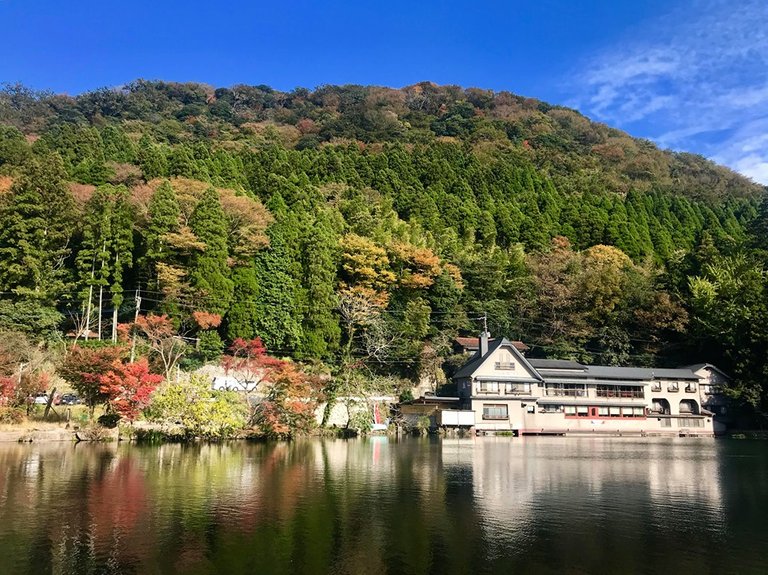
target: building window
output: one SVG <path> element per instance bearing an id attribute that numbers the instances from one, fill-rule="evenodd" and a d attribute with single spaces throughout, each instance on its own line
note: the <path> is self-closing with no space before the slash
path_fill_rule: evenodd
<path id="1" fill-rule="evenodd" d="M 704 423 L 702 419 L 684 418 L 679 418 L 677 423 L 679 428 L 703 427 Z"/>
<path id="2" fill-rule="evenodd" d="M 500 351 L 497 357 L 498 359 L 495 363 L 495 368 L 498 370 L 515 370 L 515 364 L 511 353 L 506 351 Z"/>
<path id="3" fill-rule="evenodd" d="M 669 383 L 667 388 L 669 393 L 670 392 L 678 392 L 679 390 L 679 386 L 677 382 L 673 382 Z"/>
<path id="4" fill-rule="evenodd" d="M 566 406 L 564 407 L 565 415 L 570 416 L 575 416 L 576 414 L 576 406 Z"/>
<path id="5" fill-rule="evenodd" d="M 546 413 L 556 413 L 562 411 L 562 406 L 558 405 L 544 405 L 542 410 Z"/>
<path id="6" fill-rule="evenodd" d="M 577 408 L 577 412 L 578 416 L 584 417 L 588 416 L 589 412 L 589 410 L 588 406 L 578 406 Z"/>
<path id="7" fill-rule="evenodd" d="M 598 415 L 601 417 L 608 417 L 609 415 L 609 411 L 608 407 L 604 407 L 602 406 L 598 408 Z"/>
<path id="8" fill-rule="evenodd" d="M 530 393 L 530 384 L 506 383 L 504 386 L 505 394 L 510 395 L 521 395 Z"/>
<path id="9" fill-rule="evenodd" d="M 671 418 L 664 418 L 660 420 L 660 427 L 671 427 L 672 423 Z"/>
<path id="10" fill-rule="evenodd" d="M 612 417 L 619 417 L 621 414 L 621 408 L 619 407 L 609 407 L 609 415 Z"/>
<path id="11" fill-rule="evenodd" d="M 508 419 L 508 406 L 504 404 L 483 404 L 483 419 L 490 420 L 504 420 Z"/>
<path id="12" fill-rule="evenodd" d="M 498 394 L 499 390 L 499 386 L 498 382 L 488 381 L 480 381 L 478 387 L 478 392 L 488 394 Z"/>
<path id="13" fill-rule="evenodd" d="M 586 396 L 586 388 L 584 384 L 546 384 L 545 393 L 548 396 L 561 396 L 584 397 Z"/>

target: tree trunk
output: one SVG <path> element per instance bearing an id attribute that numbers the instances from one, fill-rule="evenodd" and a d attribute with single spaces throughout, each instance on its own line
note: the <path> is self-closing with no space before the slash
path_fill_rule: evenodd
<path id="1" fill-rule="evenodd" d="M 114 294 L 113 296 L 113 303 L 112 326 L 112 334 L 111 339 L 113 343 L 117 343 L 117 333 L 118 311 L 118 306 L 114 302 Z M 117 270 L 119 265 L 119 254 L 116 254 L 115 263 L 114 269 Z"/>
<path id="2" fill-rule="evenodd" d="M 102 253 L 101 266 L 99 295 L 98 308 L 98 329 L 97 327 L 98 339 L 101 340 L 102 338 L 102 316 L 103 294 L 104 269 L 105 265 L 105 260 L 103 254 L 106 249 L 106 241 L 105 239 L 102 249 Z"/>

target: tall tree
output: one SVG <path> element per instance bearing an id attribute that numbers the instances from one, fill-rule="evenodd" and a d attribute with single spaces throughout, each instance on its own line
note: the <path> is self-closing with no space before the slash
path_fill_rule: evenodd
<path id="1" fill-rule="evenodd" d="M 190 263 L 189 277 L 192 288 L 196 291 L 202 311 L 212 312 L 223 316 L 231 305 L 233 293 L 233 284 L 228 263 L 227 224 L 218 193 L 214 188 L 207 188 L 190 216 L 190 228 L 197 238 L 205 246 L 203 250 L 194 254 Z"/>
<path id="2" fill-rule="evenodd" d="M 59 156 L 52 155 L 32 160 L 25 166 L 23 174 L 15 181 L 7 195 L 3 196 L 0 205 L 0 289 L 47 303 L 53 303 L 67 291 L 70 279 L 69 272 L 65 264 L 71 250 L 71 240 L 76 229 L 74 200 L 65 182 L 65 172 Z"/>

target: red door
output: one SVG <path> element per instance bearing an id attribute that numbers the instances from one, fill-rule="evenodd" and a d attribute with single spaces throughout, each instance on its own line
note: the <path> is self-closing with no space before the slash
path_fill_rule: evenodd
<path id="1" fill-rule="evenodd" d="M 591 407 L 590 410 L 590 415 L 593 419 L 594 418 L 598 417 L 598 408 L 596 407 Z"/>

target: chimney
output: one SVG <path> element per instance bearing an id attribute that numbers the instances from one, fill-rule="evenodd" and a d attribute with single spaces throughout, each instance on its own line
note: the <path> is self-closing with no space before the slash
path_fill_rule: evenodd
<path id="1" fill-rule="evenodd" d="M 486 330 L 480 333 L 479 340 L 479 347 L 480 357 L 484 357 L 488 353 L 490 333 Z"/>

